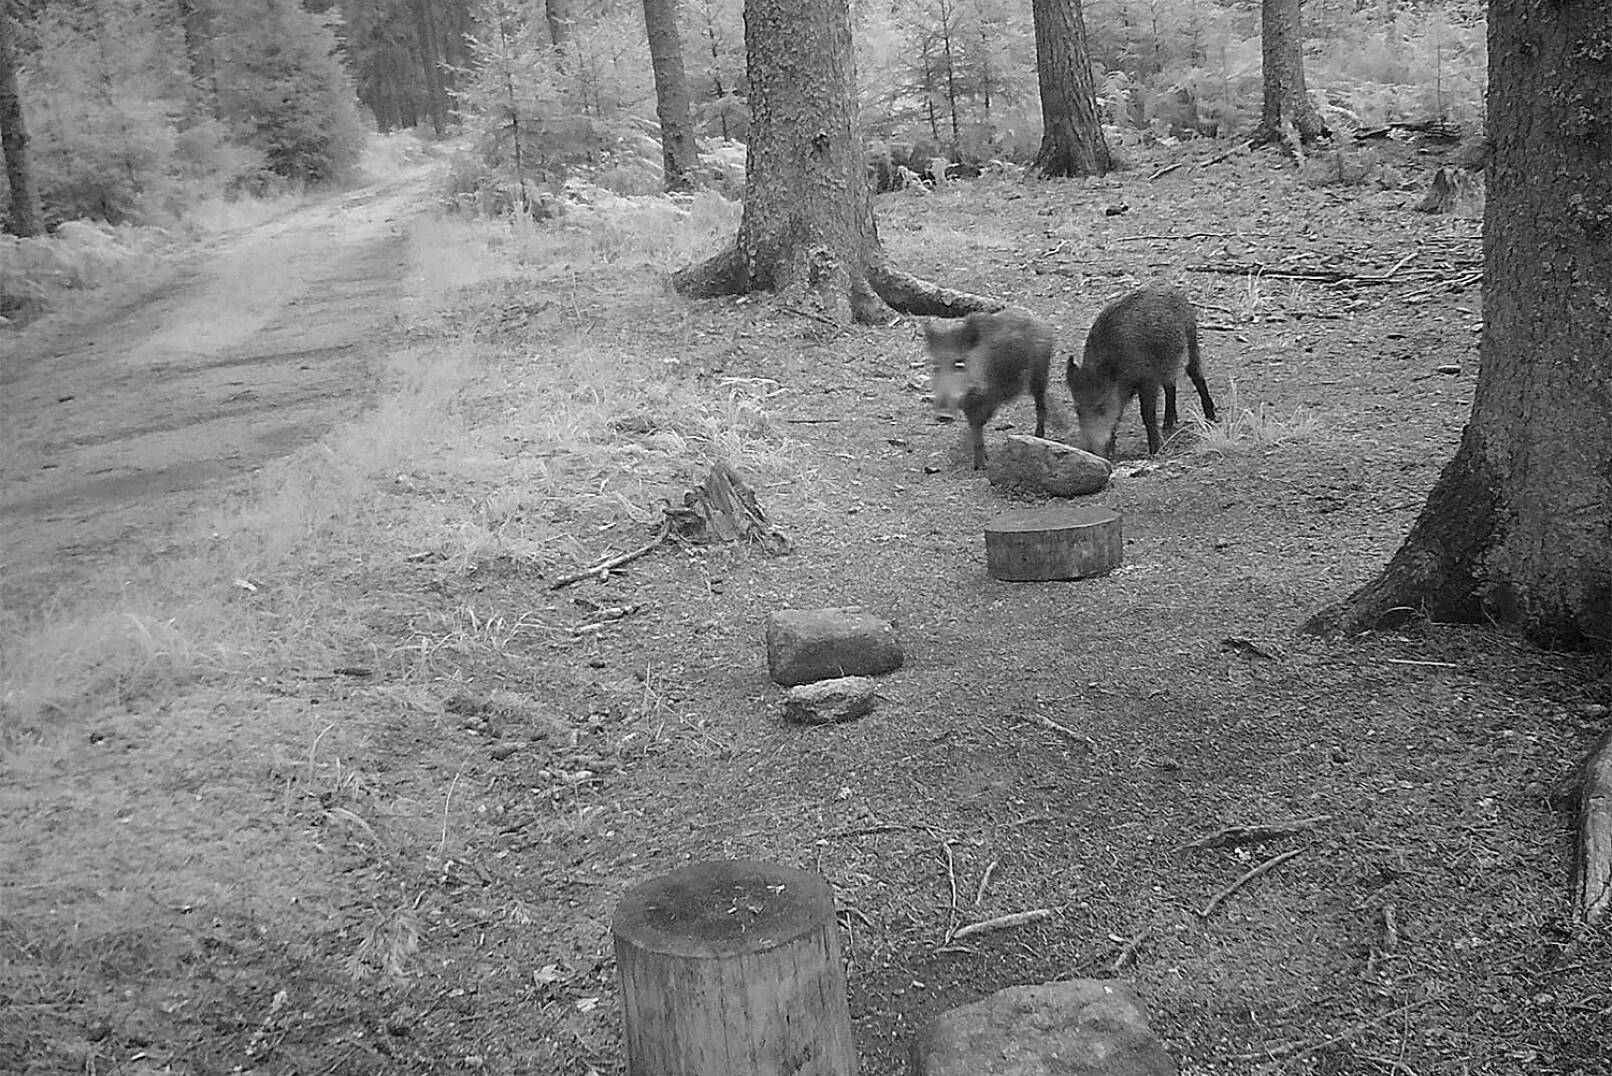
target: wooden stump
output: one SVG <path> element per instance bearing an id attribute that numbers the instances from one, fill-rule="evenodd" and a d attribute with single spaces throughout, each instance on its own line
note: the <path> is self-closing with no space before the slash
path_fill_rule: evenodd
<path id="1" fill-rule="evenodd" d="M 995 579 L 1013 581 L 1039 581 L 1077 579 L 1106 573 L 1122 562 L 1121 516 L 1114 510 L 1100 507 L 1055 505 L 1006 513 L 990 521 L 985 528 L 987 571 Z"/>
<path id="2" fill-rule="evenodd" d="M 621 990 L 628 1076 L 854 1076 L 857 1070 L 832 890 L 819 875 L 761 862 L 743 860 L 699 862 L 630 889 L 617 907 L 612 926 Z"/>

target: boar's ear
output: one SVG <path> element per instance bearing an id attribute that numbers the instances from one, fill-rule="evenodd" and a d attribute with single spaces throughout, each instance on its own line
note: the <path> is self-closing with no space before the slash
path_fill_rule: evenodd
<path id="1" fill-rule="evenodd" d="M 928 318 L 919 320 L 925 336 L 926 342 L 932 343 L 944 336 L 944 331 L 937 329 L 933 320 Z"/>

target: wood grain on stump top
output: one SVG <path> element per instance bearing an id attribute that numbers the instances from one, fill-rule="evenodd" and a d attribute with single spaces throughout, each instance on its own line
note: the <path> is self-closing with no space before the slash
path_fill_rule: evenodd
<path id="1" fill-rule="evenodd" d="M 718 959 L 732 955 L 764 952 L 822 928 L 825 921 L 833 922 L 833 894 L 826 882 L 815 874 L 756 860 L 699 862 L 631 888 L 617 905 L 612 932 L 641 949 L 678 957 Z"/>
<path id="2" fill-rule="evenodd" d="M 1043 581 L 1076 579 L 1103 574 L 1120 564 L 1123 550 L 1120 513 L 1098 506 L 1052 505 L 1004 513 L 991 520 L 984 529 L 988 572 L 993 578 L 1010 581 Z"/>

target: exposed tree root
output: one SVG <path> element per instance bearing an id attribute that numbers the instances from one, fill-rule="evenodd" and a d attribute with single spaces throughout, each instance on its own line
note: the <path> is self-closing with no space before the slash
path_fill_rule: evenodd
<path id="1" fill-rule="evenodd" d="M 863 279 L 851 282 L 851 312 L 857 322 L 876 323 L 889 317 L 886 308 L 913 316 L 962 317 L 975 312 L 995 312 L 1009 305 L 996 298 L 950 289 L 892 267 L 877 259 L 868 266 Z M 730 247 L 705 261 L 681 269 L 672 274 L 674 289 L 688 298 L 710 298 L 770 290 L 769 283 L 756 278 L 736 247 Z M 825 308 L 832 309 L 834 304 L 825 301 Z"/>
<path id="2" fill-rule="evenodd" d="M 1302 627 L 1307 632 L 1325 635 L 1350 634 L 1397 627 L 1419 614 L 1460 622 L 1474 622 L 1482 616 L 1479 573 L 1482 555 L 1493 540 L 1496 516 L 1495 492 L 1484 471 L 1474 427 L 1468 427 L 1455 458 L 1445 467 L 1422 512 L 1402 546 L 1379 575 L 1345 599 L 1318 611 Z"/>

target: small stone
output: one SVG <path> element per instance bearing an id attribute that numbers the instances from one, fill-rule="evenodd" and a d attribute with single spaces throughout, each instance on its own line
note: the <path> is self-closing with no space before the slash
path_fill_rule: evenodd
<path id="1" fill-rule="evenodd" d="M 786 687 L 839 677 L 880 675 L 901 666 L 904 656 L 893 625 L 854 606 L 803 610 L 781 610 L 770 615 L 766 633 L 769 673 L 774 681 Z"/>
<path id="2" fill-rule="evenodd" d="M 784 704 L 784 719 L 799 724 L 825 724 L 846 722 L 866 716 L 873 711 L 876 698 L 875 682 L 866 677 L 853 676 L 818 681 L 793 687 L 789 691 Z"/>
<path id="3" fill-rule="evenodd" d="M 913 1076 L 1177 1076 L 1178 1068 L 1148 1025 L 1146 1013 L 1129 985 L 1119 980 L 1080 979 L 1004 989 L 980 1001 L 948 1011 L 927 1025 L 912 1043 L 909 1072 Z"/>
<path id="4" fill-rule="evenodd" d="M 992 451 L 988 461 L 988 478 L 993 486 L 1056 497 L 1071 497 L 1095 493 L 1107 486 L 1113 468 L 1108 460 L 1072 446 L 1048 439 L 1024 435 L 1009 435 L 1002 445 Z"/>

